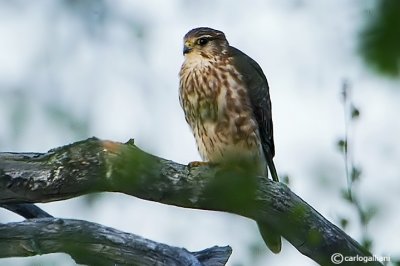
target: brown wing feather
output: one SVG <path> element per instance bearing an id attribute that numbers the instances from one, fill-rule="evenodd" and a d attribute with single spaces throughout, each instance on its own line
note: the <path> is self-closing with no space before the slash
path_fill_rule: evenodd
<path id="1" fill-rule="evenodd" d="M 257 62 L 239 50 L 233 47 L 229 47 L 229 55 L 233 57 L 235 66 L 239 72 L 243 75 L 243 79 L 247 87 L 254 114 L 259 127 L 259 131 L 264 153 L 272 176 L 273 180 L 278 181 L 278 178 L 274 164 L 272 159 L 275 155 L 275 151 L 273 133 L 273 126 L 271 110 L 271 105 L 268 82 L 261 68 Z"/>

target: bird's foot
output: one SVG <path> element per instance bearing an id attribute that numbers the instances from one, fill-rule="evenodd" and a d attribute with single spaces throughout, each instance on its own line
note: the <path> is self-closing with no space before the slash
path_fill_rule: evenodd
<path id="1" fill-rule="evenodd" d="M 118 154 L 120 151 L 122 147 L 122 144 L 118 142 L 109 141 L 107 140 L 103 140 L 105 141 L 101 141 L 102 147 L 103 147 L 103 151 L 108 152 L 115 154 Z"/>
<path id="2" fill-rule="evenodd" d="M 195 167 L 206 166 L 211 164 L 209 162 L 199 161 L 192 161 L 194 162 L 190 162 L 188 165 L 189 168 Z"/>

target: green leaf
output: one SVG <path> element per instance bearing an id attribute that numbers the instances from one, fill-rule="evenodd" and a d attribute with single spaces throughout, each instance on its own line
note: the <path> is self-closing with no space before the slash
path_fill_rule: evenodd
<path id="1" fill-rule="evenodd" d="M 346 153 L 347 151 L 347 141 L 343 139 L 341 139 L 337 141 L 337 146 L 341 152 Z"/>
<path id="2" fill-rule="evenodd" d="M 371 240 L 368 236 L 364 236 L 361 242 L 361 245 L 368 250 L 371 250 L 373 243 L 372 238 Z"/>
<path id="3" fill-rule="evenodd" d="M 351 116 L 352 120 L 355 120 L 359 118 L 360 114 L 360 112 L 358 108 L 356 108 L 353 104 L 351 107 Z"/>
<path id="4" fill-rule="evenodd" d="M 281 181 L 282 182 L 287 185 L 289 185 L 290 181 L 289 175 L 286 174 L 280 177 Z"/>
<path id="5" fill-rule="evenodd" d="M 361 174 L 361 170 L 358 168 L 354 166 L 353 166 L 351 170 L 351 175 L 350 175 L 352 183 L 353 182 L 358 181 L 360 178 Z"/>
<path id="6" fill-rule="evenodd" d="M 346 218 L 341 218 L 339 222 L 340 222 L 340 225 L 342 229 L 346 229 L 347 225 L 349 224 L 349 220 Z"/>

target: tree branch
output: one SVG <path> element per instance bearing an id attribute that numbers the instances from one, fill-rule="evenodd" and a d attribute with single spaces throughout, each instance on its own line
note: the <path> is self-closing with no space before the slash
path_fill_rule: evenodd
<path id="1" fill-rule="evenodd" d="M 267 223 L 291 243 L 300 252 L 322 265 L 336 265 L 331 262 L 331 256 L 335 253 L 340 253 L 344 256 L 371 256 L 370 253 L 340 229 L 331 223 L 283 184 L 261 177 L 254 177 L 236 167 L 203 166 L 197 167 L 189 167 L 148 154 L 136 147 L 131 140 L 126 144 L 98 140 L 93 138 L 52 150 L 47 153 L 0 153 L 0 203 L 24 203 L 45 202 L 65 199 L 93 192 L 108 191 L 116 191 L 144 199 L 182 207 L 230 212 L 250 218 L 260 223 Z M 374 260 L 362 265 L 382 265 Z M 360 262 L 344 262 L 340 265 L 356 265 Z"/>
<path id="2" fill-rule="evenodd" d="M 33 204 L 19 203 L 21 204 L 15 203 L 10 203 L 8 204 L 0 204 L 0 207 L 4 208 L 17 214 L 27 219 L 38 218 L 48 218 L 52 217 L 52 216 L 40 208 Z"/>
<path id="3" fill-rule="evenodd" d="M 16 223 L 0 224 L 0 257 L 31 256 L 51 253 L 62 252 L 70 254 L 76 262 L 89 265 L 141 265 L 145 266 L 162 265 L 184 266 L 189 265 L 204 266 L 225 265 L 231 254 L 231 247 L 214 247 L 196 252 L 190 252 L 182 248 L 173 247 L 146 239 L 136 235 L 126 233 L 94 223 L 78 220 L 47 218 L 34 219 Z"/>

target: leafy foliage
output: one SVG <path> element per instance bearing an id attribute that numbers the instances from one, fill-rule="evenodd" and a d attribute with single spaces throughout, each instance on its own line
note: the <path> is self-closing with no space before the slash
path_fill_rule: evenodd
<path id="1" fill-rule="evenodd" d="M 342 87 L 342 97 L 344 109 L 345 127 L 345 132 L 344 137 L 337 142 L 337 146 L 343 155 L 347 180 L 347 188 L 341 190 L 341 195 L 343 199 L 354 207 L 357 213 L 362 230 L 363 235 L 362 236 L 361 243 L 366 249 L 371 250 L 373 242 L 367 231 L 367 227 L 370 222 L 375 216 L 377 212 L 377 208 L 374 206 L 366 206 L 362 203 L 359 195 L 357 192 L 357 187 L 360 183 L 362 179 L 362 171 L 360 167 L 355 164 L 354 155 L 352 149 L 353 140 L 351 136 L 352 127 L 360 116 L 360 111 L 353 103 L 351 97 L 351 85 L 345 80 Z M 340 224 L 342 228 L 346 228 L 350 222 L 348 218 L 340 218 Z"/>
<path id="2" fill-rule="evenodd" d="M 400 1 L 396 0 L 378 0 L 375 11 L 367 12 L 368 15 L 365 26 L 361 33 L 359 40 L 359 52 L 368 65 L 372 66 L 379 73 L 389 76 L 396 77 L 400 77 Z"/>

